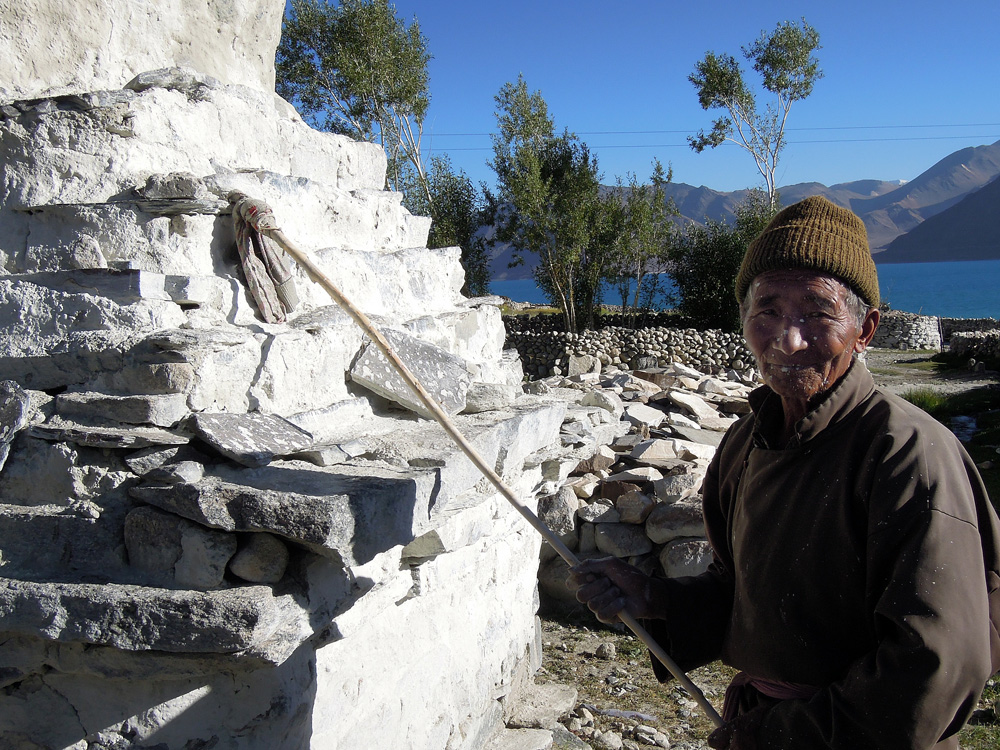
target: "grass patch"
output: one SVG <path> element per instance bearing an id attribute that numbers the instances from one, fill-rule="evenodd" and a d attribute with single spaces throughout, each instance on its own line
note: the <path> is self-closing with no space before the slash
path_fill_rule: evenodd
<path id="1" fill-rule="evenodd" d="M 933 416 L 937 417 L 947 405 L 947 397 L 930 388 L 915 388 L 906 391 L 901 394 L 902 398 L 919 407 Z"/>
<path id="2" fill-rule="evenodd" d="M 947 426 L 953 416 L 970 416 L 976 418 L 977 430 L 971 441 L 963 445 L 977 464 L 992 503 L 1000 511 L 1000 455 L 996 452 L 1000 443 L 1000 388 L 980 388 L 949 395 L 938 393 L 929 388 L 916 388 L 901 394 L 903 398 L 919 407 Z"/>

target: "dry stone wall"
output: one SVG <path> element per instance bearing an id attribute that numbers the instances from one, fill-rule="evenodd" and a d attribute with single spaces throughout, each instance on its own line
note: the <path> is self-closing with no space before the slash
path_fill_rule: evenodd
<path id="1" fill-rule="evenodd" d="M 0 112 L 0 636 L 0 736 L 6 746 L 42 748 L 213 747 L 220 749 L 370 747 L 478 749 L 502 742 L 539 661 L 536 577 L 540 538 L 490 487 L 369 350 L 359 329 L 292 263 L 291 276 L 298 304 L 283 323 L 265 323 L 236 255 L 229 195 L 235 190 L 269 203 L 280 225 L 353 302 L 386 331 L 404 362 L 446 378 L 431 386 L 463 432 L 530 507 L 555 491 L 571 469 L 621 431 L 602 408 L 523 394 L 517 353 L 506 351 L 497 298 L 464 299 L 458 249 L 427 250 L 428 219 L 411 216 L 384 187 L 385 159 L 379 148 L 311 130 L 269 87 L 282 3 L 83 4 L 74 23 L 62 24 L 61 7 L 40 0 L 12 17 L 24 37 L 4 50 L 36 66 L 7 65 Z M 4 39 L 16 36 L 5 13 Z"/>

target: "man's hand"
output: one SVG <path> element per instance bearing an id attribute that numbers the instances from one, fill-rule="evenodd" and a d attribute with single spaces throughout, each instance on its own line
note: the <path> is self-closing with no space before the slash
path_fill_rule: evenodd
<path id="1" fill-rule="evenodd" d="M 572 568 L 566 585 L 575 590 L 578 601 L 585 603 L 601 622 L 611 624 L 618 621 L 618 615 L 623 609 L 636 618 L 662 618 L 665 599 L 662 582 L 613 557 L 584 561 Z"/>
<path id="2" fill-rule="evenodd" d="M 708 745 L 715 750 L 758 750 L 757 733 L 766 711 L 762 706 L 751 710 L 744 714 L 737 715 L 734 719 L 714 731 L 708 738 Z"/>

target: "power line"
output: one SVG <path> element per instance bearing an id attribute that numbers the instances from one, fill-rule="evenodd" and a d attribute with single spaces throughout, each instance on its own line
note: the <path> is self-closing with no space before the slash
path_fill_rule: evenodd
<path id="1" fill-rule="evenodd" d="M 1000 134 L 988 135 L 934 136 L 922 136 L 887 138 L 855 138 L 786 141 L 786 145 L 852 143 L 866 143 L 889 142 L 970 139 L 1000 139 Z M 672 144 L 611 144 L 605 145 L 587 144 L 592 150 L 641 148 L 690 148 L 688 143 L 674 143 Z M 491 147 L 452 147 L 440 149 L 448 152 L 471 151 L 492 151 Z M 734 146 L 739 144 L 725 143 L 724 146 Z"/>
<path id="2" fill-rule="evenodd" d="M 891 125 L 833 126 L 825 126 L 786 128 L 786 132 L 801 131 L 833 130 L 831 131 L 893 129 L 915 129 L 919 128 L 930 129 L 939 128 L 1000 127 L 1000 123 L 976 123 L 968 124 L 918 125 L 913 124 Z M 684 130 L 627 130 L 605 131 L 581 131 L 574 133 L 578 135 L 635 135 L 688 134 L 694 132 L 696 128 Z M 486 137 L 494 135 L 494 133 L 427 133 L 426 135 L 436 137 Z M 958 137 L 977 137 L 975 136 L 954 136 Z"/>

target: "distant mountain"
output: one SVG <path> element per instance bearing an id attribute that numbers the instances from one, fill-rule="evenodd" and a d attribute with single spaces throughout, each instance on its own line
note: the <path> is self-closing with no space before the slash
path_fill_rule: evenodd
<path id="1" fill-rule="evenodd" d="M 911 230 L 922 222 L 956 204 L 967 195 L 989 183 L 1000 174 L 1000 140 L 991 145 L 962 149 L 944 158 L 913 180 L 891 192 L 865 200 L 854 200 L 848 206 L 864 219 L 869 235 L 869 243 L 874 253 L 886 247 L 899 236 Z"/>
<path id="2" fill-rule="evenodd" d="M 944 260 L 956 261 L 994 259 L 1000 258 L 1000 177 L 987 185 L 967 195 L 954 205 L 929 218 L 890 243 L 884 252 L 878 253 L 875 257 L 879 263 L 908 262 L 922 262 Z"/>
<path id="3" fill-rule="evenodd" d="M 780 187 L 779 194 L 782 205 L 789 205 L 812 195 L 822 195 L 837 204 L 850 209 L 861 217 L 867 228 L 870 247 L 877 262 L 901 262 L 921 260 L 953 260 L 957 247 L 984 248 L 975 252 L 990 253 L 984 245 L 1000 215 L 1000 205 L 996 201 L 988 208 L 969 209 L 952 227 L 953 234 L 949 240 L 920 250 L 918 259 L 903 238 L 924 222 L 963 203 L 1000 176 L 1000 140 L 990 145 L 961 149 L 942 159 L 910 182 L 867 179 L 827 186 L 813 182 Z M 746 196 L 747 191 L 720 192 L 704 186 L 696 187 L 683 183 L 669 183 L 666 188 L 668 198 L 673 198 L 681 214 L 680 222 L 704 223 L 706 219 L 730 222 L 734 220 L 734 210 Z M 530 255 L 523 266 L 508 268 L 511 256 L 510 247 L 496 248 L 490 263 L 491 278 L 498 280 L 531 278 Z M 994 247 L 993 253 L 977 257 L 1000 257 L 1000 250 Z M 885 255 L 891 244 L 893 255 Z"/>

